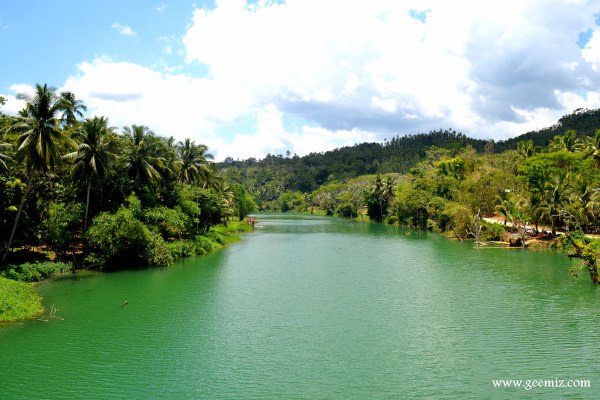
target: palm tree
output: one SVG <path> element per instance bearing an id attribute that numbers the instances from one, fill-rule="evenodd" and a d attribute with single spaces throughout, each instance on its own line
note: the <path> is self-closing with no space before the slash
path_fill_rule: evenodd
<path id="1" fill-rule="evenodd" d="M 140 184 L 145 182 L 154 183 L 161 181 L 163 178 L 162 171 L 166 176 L 170 171 L 166 165 L 166 158 L 159 156 L 164 145 L 154 134 L 150 129 L 142 125 L 133 125 L 130 127 L 124 127 L 124 134 L 129 138 L 130 142 L 129 148 L 126 151 L 126 168 L 136 184 Z"/>
<path id="2" fill-rule="evenodd" d="M 535 148 L 532 140 L 522 140 L 518 142 L 518 153 L 523 159 L 527 159 L 535 154 Z"/>
<path id="3" fill-rule="evenodd" d="M 234 193 L 230 187 L 221 176 L 216 176 L 212 181 L 212 189 L 223 198 L 223 211 L 224 223 L 226 223 L 226 219 L 235 214 L 234 207 Z"/>
<path id="4" fill-rule="evenodd" d="M 508 198 L 502 199 L 502 197 L 497 194 L 496 198 L 497 204 L 495 207 L 496 213 L 504 218 L 504 225 L 506 226 L 510 215 L 514 210 L 514 205 Z"/>
<path id="5" fill-rule="evenodd" d="M 379 212 L 381 221 L 383 221 L 384 213 L 384 208 L 386 208 L 394 194 L 394 187 L 395 183 L 393 178 L 388 176 L 385 180 L 382 180 L 380 175 L 378 175 L 370 188 L 369 193 L 372 199 L 374 199 L 379 207 Z"/>
<path id="6" fill-rule="evenodd" d="M 370 189 L 370 193 L 371 197 L 377 201 L 379 206 L 380 216 L 382 222 L 383 220 L 383 194 L 382 196 L 383 190 L 383 182 L 380 175 L 377 175 L 375 182 L 373 184 Z"/>
<path id="7" fill-rule="evenodd" d="M 384 213 L 384 208 L 386 208 L 394 194 L 394 187 L 395 183 L 393 178 L 388 176 L 385 180 L 382 180 L 379 174 L 371 187 L 370 192 L 371 196 L 377 201 L 379 208 L 381 221 L 383 221 Z"/>
<path id="8" fill-rule="evenodd" d="M 600 169 L 600 129 L 595 130 L 595 136 L 589 140 L 584 150 L 587 156 L 592 158 L 594 161 L 594 169 Z"/>
<path id="9" fill-rule="evenodd" d="M 0 173 L 4 173 L 6 172 L 8 168 L 6 162 L 10 161 L 11 157 L 7 154 L 4 152 L 9 149 L 10 149 L 11 145 L 8 143 L 0 143 Z"/>
<path id="10" fill-rule="evenodd" d="M 17 97 L 26 101 L 25 109 L 19 113 L 18 121 L 11 129 L 24 132 L 19 136 L 17 143 L 17 157 L 25 160 L 28 179 L 15 219 L 13 227 L 0 264 L 4 262 L 9 252 L 25 201 L 30 190 L 36 173 L 45 173 L 53 171 L 55 167 L 60 164 L 61 159 L 57 146 L 60 141 L 75 146 L 74 142 L 60 131 L 58 116 L 64 109 L 54 89 L 44 85 L 36 84 L 34 95 L 18 94 Z"/>
<path id="11" fill-rule="evenodd" d="M 530 195 L 528 206 L 531 219 L 535 226 L 535 231 L 539 233 L 539 225 L 544 219 L 547 215 L 547 209 L 544 203 L 543 198 L 539 192 L 535 192 Z"/>
<path id="12" fill-rule="evenodd" d="M 549 145 L 549 149 L 552 151 L 565 150 L 572 152 L 574 151 L 577 143 L 576 135 L 576 131 L 572 130 L 568 130 L 563 136 L 557 135 L 554 137 Z"/>
<path id="13" fill-rule="evenodd" d="M 204 145 L 199 145 L 187 138 L 182 142 L 178 143 L 177 149 L 178 160 L 175 162 L 176 168 L 179 172 L 176 179 L 182 182 L 204 186 L 211 180 L 212 170 L 208 161 L 213 159 L 212 154 L 207 153 L 208 148 Z"/>
<path id="14" fill-rule="evenodd" d="M 66 91 L 60 94 L 59 102 L 63 112 L 61 119 L 62 123 L 67 126 L 74 126 L 77 121 L 77 117 L 83 118 L 83 112 L 88 110 L 87 108 L 81 100 L 76 99 L 75 95 L 71 92 Z"/>
<path id="15" fill-rule="evenodd" d="M 552 235 L 556 236 L 556 228 L 561 212 L 567 202 L 568 195 L 567 184 L 570 174 L 563 171 L 557 175 L 552 177 L 545 185 L 543 197 L 543 206 L 541 212 L 547 216 L 550 220 L 551 224 Z"/>
<path id="16" fill-rule="evenodd" d="M 74 137 L 81 141 L 77 151 L 65 155 L 65 158 L 75 160 L 71 172 L 72 177 L 76 179 L 80 179 L 86 182 L 86 205 L 83 232 L 87 231 L 88 216 L 90 199 L 90 191 L 93 178 L 103 178 L 114 163 L 116 157 L 114 153 L 114 142 L 106 137 L 113 132 L 114 127 L 108 127 L 108 120 L 104 117 L 95 117 L 92 119 L 86 119 L 81 126 L 79 130 L 75 132 Z"/>
<path id="17" fill-rule="evenodd" d="M 568 190 L 568 197 L 566 202 L 568 206 L 566 212 L 572 220 L 575 220 L 579 229 L 583 230 L 583 226 L 590 224 L 592 228 L 597 219 L 596 215 L 600 205 L 598 195 L 594 196 L 598 191 L 598 183 L 593 181 L 593 179 L 583 174 L 575 174 L 571 180 L 571 184 Z"/>
<path id="18" fill-rule="evenodd" d="M 393 178 L 389 176 L 388 176 L 384 182 L 383 181 L 382 191 L 382 195 L 386 201 L 389 201 L 394 196 L 394 192 L 395 182 Z"/>

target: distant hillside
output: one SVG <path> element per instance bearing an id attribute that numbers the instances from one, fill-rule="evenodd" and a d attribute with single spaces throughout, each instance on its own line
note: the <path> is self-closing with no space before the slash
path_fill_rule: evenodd
<path id="1" fill-rule="evenodd" d="M 571 114 L 563 116 L 555 125 L 536 131 L 529 132 L 511 139 L 504 141 L 496 142 L 494 146 L 496 152 L 500 152 L 511 149 L 516 149 L 519 141 L 524 140 L 532 140 L 535 146 L 539 146 L 543 148 L 547 147 L 554 136 L 558 135 L 562 135 L 569 130 L 575 130 L 577 133 L 577 137 L 590 136 L 594 135 L 596 129 L 600 129 L 600 109 L 591 110 L 585 109 L 577 109 Z"/>
<path id="2" fill-rule="evenodd" d="M 405 173 L 426 157 L 427 150 L 432 146 L 447 149 L 453 153 L 470 145 L 480 153 L 488 151 L 497 153 L 516 148 L 519 141 L 532 139 L 535 146 L 546 147 L 555 135 L 561 135 L 572 129 L 576 131 L 578 137 L 593 135 L 596 129 L 600 128 L 600 109 L 594 110 L 579 109 L 574 112 L 561 118 L 555 125 L 538 131 L 533 131 L 505 141 L 496 142 L 471 138 L 453 130 L 441 130 L 418 134 L 395 137 L 382 143 L 362 143 L 321 153 L 311 153 L 303 157 L 276 155 L 268 155 L 259 161 L 253 158 L 241 161 L 230 158 L 219 164 L 219 168 L 226 171 L 234 167 L 238 170 L 241 180 L 247 181 L 251 174 L 257 186 L 271 180 L 273 174 L 278 175 L 286 190 L 310 191 L 331 180 L 344 180 L 366 174 L 395 172 Z"/>
<path id="3" fill-rule="evenodd" d="M 303 191 L 316 188 L 331 179 L 340 180 L 352 178 L 365 174 L 395 172 L 406 172 L 426 156 L 426 152 L 431 146 L 435 146 L 455 151 L 470 145 L 479 151 L 483 151 L 486 141 L 470 138 L 461 133 L 445 130 L 441 130 L 423 134 L 399 136 L 383 143 L 363 143 L 345 147 L 321 153 L 311 153 L 303 157 L 286 157 L 268 154 L 264 159 L 258 160 L 252 158 L 238 162 L 229 157 L 219 164 L 219 169 L 226 169 L 234 166 L 241 170 L 251 167 L 265 168 L 288 173 L 303 175 L 302 183 L 292 188 Z M 307 170 L 310 177 L 305 177 Z"/>

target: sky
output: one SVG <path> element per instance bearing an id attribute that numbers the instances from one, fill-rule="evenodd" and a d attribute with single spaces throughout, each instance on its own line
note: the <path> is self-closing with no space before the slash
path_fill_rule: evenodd
<path id="1" fill-rule="evenodd" d="M 59 91 L 71 91 L 88 106 L 87 116 L 107 116 L 112 126 L 146 125 L 158 135 L 206 144 L 216 160 L 261 158 L 268 154 L 306 154 L 364 142 L 380 142 L 398 135 L 423 133 L 440 129 L 454 129 L 474 138 L 501 140 L 555 124 L 560 117 L 579 108 L 600 108 L 600 0 L 504 0 L 500 1 L 442 0 L 254 0 L 179 1 L 157 0 L 38 0 L 20 1 L 0 0 L 0 94 L 9 100 L 0 111 L 13 115 L 24 106 L 15 95 L 30 92 L 36 83 L 46 83 Z"/>

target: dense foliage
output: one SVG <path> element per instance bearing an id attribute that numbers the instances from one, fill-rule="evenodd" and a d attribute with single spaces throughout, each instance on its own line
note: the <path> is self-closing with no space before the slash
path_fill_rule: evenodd
<path id="1" fill-rule="evenodd" d="M 538 151 L 542 148 L 547 148 L 554 137 L 571 130 L 576 131 L 579 138 L 594 137 L 596 129 L 600 128 L 600 110 L 585 110 L 581 109 L 561 118 L 557 124 L 551 127 L 532 132 L 504 141 L 473 139 L 453 130 L 441 130 L 418 134 L 395 137 L 382 143 L 363 143 L 322 153 L 312 153 L 302 157 L 290 154 L 282 155 L 268 155 L 263 159 L 250 158 L 246 160 L 225 159 L 219 166 L 224 175 L 232 180 L 243 184 L 255 197 L 262 208 L 276 208 L 269 205 L 286 191 L 310 192 L 329 182 L 338 182 L 370 174 L 407 173 L 417 164 L 428 158 L 427 151 L 433 147 L 448 150 L 450 155 L 455 156 L 460 150 L 470 146 L 480 154 L 497 154 L 510 150 L 518 151 L 518 143 L 531 140 L 531 151 Z"/>
<path id="2" fill-rule="evenodd" d="M 132 264 L 170 264 L 175 258 L 204 252 L 221 244 L 214 237 L 210 238 L 211 229 L 234 218 L 240 221 L 257 208 L 254 200 L 239 183 L 220 177 L 206 146 L 187 139 L 181 142 L 158 136 L 143 124 L 124 127 L 121 132 L 110 126 L 107 117 L 95 117 L 82 120 L 85 105 L 70 92 L 58 93 L 46 85 L 37 85 L 32 95 L 19 95 L 26 103 L 26 108 L 15 117 L 0 114 L 0 241 L 3 245 L 0 269 L 5 275 L 22 280 L 37 280 L 38 276 L 44 277 L 44 268 L 24 267 L 16 268 L 6 263 L 23 262 L 21 254 L 53 254 L 60 259 L 73 261 L 74 265 L 125 267 Z"/>

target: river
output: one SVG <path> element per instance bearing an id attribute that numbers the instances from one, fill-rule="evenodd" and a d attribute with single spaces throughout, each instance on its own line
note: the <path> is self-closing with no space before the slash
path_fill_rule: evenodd
<path id="1" fill-rule="evenodd" d="M 39 287 L 48 308 L 54 305 L 61 320 L 32 321 L 0 326 L 0 397 L 4 399 L 131 399 L 135 398 L 326 399 L 466 398 L 600 398 L 600 289 L 591 284 L 585 272 L 576 280 L 568 274 L 568 260 L 561 251 L 475 248 L 471 242 L 458 242 L 430 233 L 334 218 L 270 214 L 260 215 L 255 231 L 246 235 L 243 241 L 205 256 L 187 259 L 170 267 L 103 273 L 78 273 L 43 282 Z M 569 380 L 590 380 L 590 388 L 496 388 L 492 380 L 545 380 L 580 385 Z"/>

